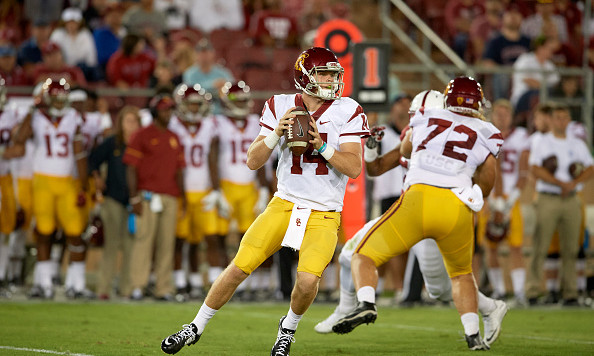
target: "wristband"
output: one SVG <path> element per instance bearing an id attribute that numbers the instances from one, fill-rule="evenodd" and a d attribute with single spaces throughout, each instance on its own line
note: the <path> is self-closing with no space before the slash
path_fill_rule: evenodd
<path id="1" fill-rule="evenodd" d="M 280 136 L 278 136 L 274 130 L 263 140 L 265 144 L 269 149 L 273 150 L 278 143 L 279 139 L 280 141 Z"/>
<path id="2" fill-rule="evenodd" d="M 378 156 L 378 152 L 377 148 L 370 148 L 365 145 L 364 148 L 364 158 L 365 162 L 372 162 L 376 160 L 379 155 Z"/>
<path id="3" fill-rule="evenodd" d="M 326 142 L 323 142 L 323 143 L 319 149 L 316 150 L 321 154 L 326 150 L 327 146 Z"/>
<path id="4" fill-rule="evenodd" d="M 331 146 L 327 145 L 323 152 L 318 151 L 328 162 L 334 154 L 335 153 L 335 149 Z"/>

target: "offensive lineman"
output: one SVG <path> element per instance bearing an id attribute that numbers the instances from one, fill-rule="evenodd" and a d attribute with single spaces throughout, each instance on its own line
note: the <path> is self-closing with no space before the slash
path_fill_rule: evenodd
<path id="1" fill-rule="evenodd" d="M 436 241 L 444 259 L 446 269 L 452 281 L 452 297 L 460 314 L 468 347 L 472 350 L 484 350 L 489 348 L 480 337 L 478 309 L 478 291 L 472 272 L 473 238 L 473 211 L 479 211 L 483 204 L 483 196 L 487 196 L 492 188 L 496 172 L 496 157 L 503 142 L 500 132 L 492 125 L 478 119 L 483 117 L 480 111 L 484 100 L 481 85 L 471 77 L 459 77 L 450 81 L 445 91 L 445 109 L 419 110 L 411 120 L 410 128 L 401 146 L 401 153 L 410 160 L 405 184 L 406 190 L 398 202 L 391 207 L 369 231 L 357 247 L 352 258 L 353 277 L 357 290 L 358 305 L 354 311 L 339 321 L 333 328 L 334 333 L 348 333 L 362 323 L 374 322 L 377 316 L 375 302 L 376 268 L 391 257 L 405 252 L 422 239 L 431 238 Z"/>
<path id="2" fill-rule="evenodd" d="M 303 93 L 290 95 L 275 95 L 266 102 L 260 121 L 261 133 L 249 148 L 247 164 L 250 169 L 259 169 L 264 165 L 278 144 L 282 148 L 277 170 L 278 190 L 266 209 L 249 228 L 241 242 L 239 250 L 235 258 L 213 285 L 195 319 L 180 331 L 164 339 L 161 346 L 162 350 L 171 354 L 178 352 L 183 346 L 197 343 L 207 323 L 214 315 L 231 297 L 237 286 L 265 260 L 283 245 L 300 250 L 296 283 L 291 298 L 291 305 L 287 315 L 282 317 L 279 323 L 276 341 L 270 355 L 288 355 L 299 322 L 315 298 L 321 274 L 332 258 L 338 237 L 337 233 L 348 176 L 355 179 L 361 172 L 362 153 L 360 138 L 369 134 L 366 117 L 360 105 L 350 98 L 341 98 L 344 84 L 342 80 L 344 70 L 333 53 L 325 48 L 313 47 L 301 53 L 295 63 L 294 76 L 296 86 Z M 311 113 L 310 146 L 303 156 L 293 156 L 282 136 L 292 123 L 295 115 L 292 111 L 298 106 L 304 107 Z"/>

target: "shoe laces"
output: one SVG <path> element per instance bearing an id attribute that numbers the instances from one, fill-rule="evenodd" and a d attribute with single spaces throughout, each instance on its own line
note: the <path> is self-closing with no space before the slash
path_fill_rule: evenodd
<path id="1" fill-rule="evenodd" d="M 290 346 L 290 344 L 295 342 L 294 334 L 290 332 L 286 332 L 281 327 L 280 333 L 277 338 L 277 342 L 276 343 L 277 348 L 275 354 L 278 355 L 285 355 L 285 353 Z"/>
<path id="2" fill-rule="evenodd" d="M 187 343 L 188 341 L 192 342 L 196 335 L 196 334 L 193 330 L 191 325 L 189 324 L 183 324 L 183 329 L 171 336 L 175 341 L 177 343 L 182 342 Z"/>

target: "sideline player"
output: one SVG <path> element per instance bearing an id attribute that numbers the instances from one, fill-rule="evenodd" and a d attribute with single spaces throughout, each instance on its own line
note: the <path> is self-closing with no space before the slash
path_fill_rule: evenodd
<path id="1" fill-rule="evenodd" d="M 319 333 L 332 333 L 332 327 L 341 319 L 355 309 L 357 303 L 351 269 L 351 262 L 355 249 L 370 229 L 380 218 L 378 217 L 368 223 L 349 240 L 340 253 L 339 260 L 341 268 L 340 273 L 340 295 L 339 304 L 331 315 L 317 324 L 314 328 Z M 413 246 L 410 251 L 418 260 L 420 269 L 422 273 L 426 288 L 432 298 L 446 302 L 452 301 L 451 284 L 441 254 L 435 241 L 431 239 L 424 239 Z M 479 291 L 478 309 L 483 316 L 485 342 L 488 346 L 495 341 L 499 334 L 502 320 L 507 310 L 506 304 L 501 301 L 495 301 L 485 296 Z M 397 165 L 402 167 L 404 176 L 407 170 L 400 163 L 406 163 L 406 159 L 400 155 L 400 145 L 378 158 L 376 150 L 370 150 L 366 144 L 365 153 L 375 159 L 366 161 L 367 172 L 371 175 L 382 174 Z M 410 111 L 412 116 L 418 109 L 443 109 L 443 94 L 433 90 L 418 93 L 411 103 Z M 372 136 L 366 140 L 373 140 L 378 138 Z"/>
<path id="2" fill-rule="evenodd" d="M 33 106 L 31 114 L 26 117 L 16 133 L 15 145 L 24 145 L 27 139 L 33 135 L 35 146 L 33 162 L 33 212 L 36 222 L 37 248 L 37 264 L 39 283 L 36 287 L 41 293 L 31 293 L 46 298 L 52 298 L 54 293 L 52 289 L 50 252 L 51 246 L 51 236 L 59 224 L 65 234 L 71 262 L 68 268 L 66 279 L 72 280 L 75 296 L 85 296 L 85 263 L 86 247 L 81 237 L 86 219 L 79 209 L 86 204 L 86 192 L 88 187 L 86 154 L 83 146 L 80 132 L 81 120 L 77 112 L 68 106 L 69 86 L 65 79 L 56 80 L 48 79 L 43 85 L 43 99 L 48 108 L 38 110 Z M 75 170 L 78 174 L 78 183 L 73 176 Z"/>
<path id="3" fill-rule="evenodd" d="M 356 178 L 362 171 L 361 137 L 369 134 L 366 117 L 361 107 L 352 99 L 342 96 L 344 70 L 333 53 L 325 48 L 313 47 L 301 53 L 295 63 L 294 76 L 296 86 L 303 93 L 288 95 L 276 95 L 269 99 L 265 105 L 260 122 L 262 128 L 258 137 L 249 148 L 247 164 L 250 169 L 259 169 L 265 164 L 274 149 L 280 144 L 281 152 L 277 170 L 278 190 L 266 209 L 249 228 L 241 242 L 239 250 L 235 258 L 213 285 L 195 319 L 180 331 L 164 339 L 161 346 L 162 350 L 172 354 L 178 352 L 183 346 L 197 343 L 207 323 L 231 297 L 237 286 L 264 261 L 283 245 L 300 250 L 296 281 L 288 314 L 279 321 L 277 337 L 270 355 L 288 355 L 299 322 L 315 298 L 322 273 L 332 258 L 338 238 L 337 234 L 346 186 L 349 177 Z M 311 113 L 310 146 L 303 156 L 294 156 L 289 149 L 283 134 L 291 125 L 295 116 L 293 110 L 298 106 L 304 107 Z"/>
<path id="4" fill-rule="evenodd" d="M 409 130 L 401 146 L 401 154 L 410 159 L 405 184 L 406 190 L 397 203 L 370 229 L 356 249 L 352 259 L 353 278 L 357 289 L 358 306 L 354 311 L 339 321 L 333 328 L 334 333 L 348 333 L 362 323 L 374 322 L 377 316 L 375 302 L 376 268 L 391 257 L 405 252 L 424 238 L 433 238 L 439 247 L 452 283 L 452 297 L 460 314 L 468 347 L 472 350 L 481 350 L 490 348 L 480 338 L 478 309 L 478 290 L 472 273 L 473 237 L 473 211 L 479 211 L 483 204 L 483 196 L 487 196 L 492 188 L 496 172 L 496 157 L 503 142 L 500 132 L 491 124 L 483 121 L 481 111 L 484 100 L 482 89 L 479 83 L 470 77 L 459 77 L 450 81 L 445 91 L 445 109 L 419 110 L 411 120 Z"/>

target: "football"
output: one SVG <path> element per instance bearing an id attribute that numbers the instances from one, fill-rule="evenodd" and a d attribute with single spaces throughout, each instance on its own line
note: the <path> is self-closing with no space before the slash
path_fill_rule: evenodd
<path id="1" fill-rule="evenodd" d="M 310 127 L 310 116 L 308 111 L 302 107 L 296 107 L 292 112 L 296 114 L 293 124 L 285 132 L 286 143 L 293 155 L 299 156 L 305 153 L 310 145 L 309 142 L 312 138 L 309 133 Z"/>
<path id="2" fill-rule="evenodd" d="M 551 155 L 543 160 L 542 165 L 547 171 L 553 175 L 554 175 L 557 169 L 557 165 L 558 165 L 557 161 L 557 157 L 555 155 Z"/>

